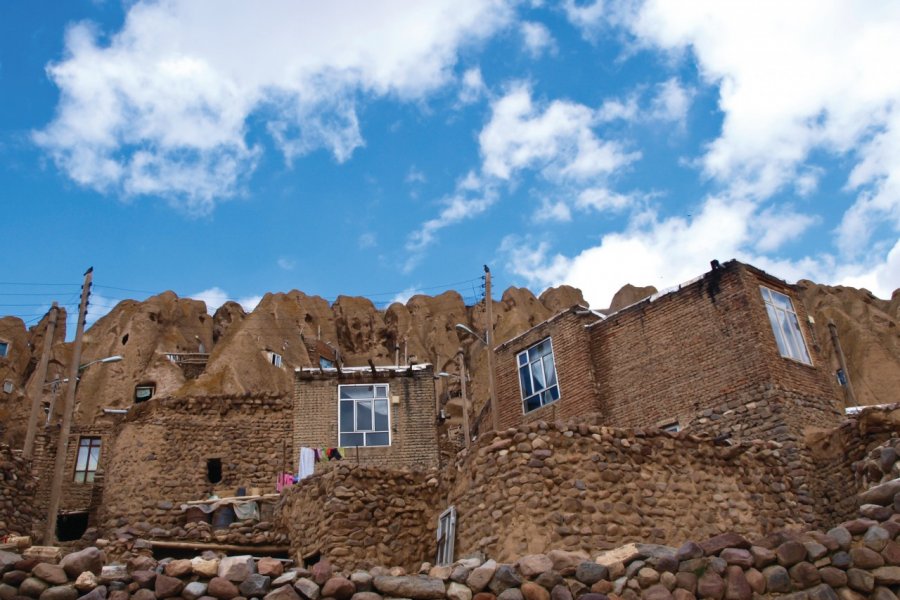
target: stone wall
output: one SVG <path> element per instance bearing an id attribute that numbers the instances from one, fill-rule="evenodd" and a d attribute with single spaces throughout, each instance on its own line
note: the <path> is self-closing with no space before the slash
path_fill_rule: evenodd
<path id="1" fill-rule="evenodd" d="M 293 436 L 295 447 L 338 447 L 338 386 L 345 384 L 365 384 L 384 383 L 389 384 L 391 444 L 387 447 L 368 447 L 348 448 L 346 459 L 356 464 L 367 464 L 393 468 L 407 466 L 421 468 L 437 467 L 439 457 L 437 437 L 435 387 L 432 368 L 428 366 L 418 368 L 380 369 L 374 374 L 369 370 L 345 370 L 340 374 L 333 371 L 301 371 L 296 373 Z M 325 461 L 316 464 L 316 471 L 331 468 L 337 463 Z"/>
<path id="2" fill-rule="evenodd" d="M 8 534 L 30 535 L 35 514 L 34 507 L 34 497 L 36 485 L 36 481 L 31 472 L 30 462 L 21 457 L 20 453 L 14 451 L 8 446 L 0 444 L 0 538 Z"/>
<path id="3" fill-rule="evenodd" d="M 221 496 L 234 494 L 238 487 L 259 488 L 262 493 L 275 492 L 277 476 L 285 468 L 291 472 L 295 454 L 290 438 L 292 423 L 292 400 L 266 394 L 248 394 L 243 396 L 188 398 L 155 398 L 133 407 L 119 428 L 119 433 L 111 445 L 110 459 L 106 466 L 102 524 L 105 529 L 143 524 L 147 527 L 172 528 L 183 524 L 183 519 L 171 509 L 186 501 L 205 499 L 213 489 Z M 212 482 L 208 479 L 207 463 L 208 459 L 219 459 L 221 466 L 222 481 Z"/>
<path id="4" fill-rule="evenodd" d="M 390 564 L 413 568 L 435 553 L 436 508 L 441 504 L 437 473 L 340 464 L 337 468 L 312 476 L 283 492 L 283 501 L 275 523 L 290 536 L 291 556 L 300 561 L 319 554 L 345 570 L 377 565 Z"/>
<path id="5" fill-rule="evenodd" d="M 458 517 L 457 549 L 462 554 L 481 551 L 500 560 L 555 548 L 570 550 L 602 549 L 633 540 L 670 544 L 686 538 L 700 538 L 728 531 L 757 536 L 782 527 L 804 525 L 787 467 L 776 442 L 754 442 L 721 447 L 683 432 L 673 435 L 658 431 L 615 430 L 591 424 L 567 425 L 538 423 L 483 436 L 475 450 L 458 465 L 456 479 L 450 489 L 448 503 L 456 506 Z"/>

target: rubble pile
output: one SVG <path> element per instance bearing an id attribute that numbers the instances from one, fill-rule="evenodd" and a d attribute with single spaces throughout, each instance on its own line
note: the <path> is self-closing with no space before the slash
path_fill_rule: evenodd
<path id="1" fill-rule="evenodd" d="M 865 459 L 854 463 L 852 467 L 857 479 L 861 481 L 863 489 L 867 487 L 900 477 L 900 438 L 894 436 L 870 451 Z"/>

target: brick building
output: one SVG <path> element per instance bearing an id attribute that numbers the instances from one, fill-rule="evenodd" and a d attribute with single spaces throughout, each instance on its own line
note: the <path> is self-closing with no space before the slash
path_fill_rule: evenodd
<path id="1" fill-rule="evenodd" d="M 499 424 L 502 429 L 526 422 L 564 420 L 592 413 L 600 414 L 607 425 L 615 427 L 659 427 L 671 430 L 687 429 L 733 438 L 758 438 L 789 442 L 798 440 L 806 427 L 834 427 L 840 419 L 838 392 L 829 367 L 823 360 L 810 318 L 794 287 L 750 265 L 731 261 L 675 289 L 662 292 L 606 316 L 579 306 L 567 310 L 497 347 L 496 374 Z"/>
<path id="2" fill-rule="evenodd" d="M 434 377 L 431 365 L 407 366 L 300 369 L 295 372 L 293 439 L 295 448 L 344 448 L 344 458 L 355 463 L 392 467 L 438 467 L 438 449 Z M 328 463 L 319 462 L 315 468 L 324 468 Z"/>

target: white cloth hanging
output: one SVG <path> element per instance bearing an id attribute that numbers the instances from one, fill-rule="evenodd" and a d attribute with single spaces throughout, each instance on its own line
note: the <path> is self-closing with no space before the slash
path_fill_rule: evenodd
<path id="1" fill-rule="evenodd" d="M 313 448 L 301 447 L 300 450 L 300 456 L 298 476 L 298 480 L 301 480 L 312 475 L 314 471 L 315 457 L 315 452 Z"/>

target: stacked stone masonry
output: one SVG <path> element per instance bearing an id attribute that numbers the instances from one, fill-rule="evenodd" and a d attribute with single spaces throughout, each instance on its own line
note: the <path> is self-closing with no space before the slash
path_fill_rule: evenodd
<path id="1" fill-rule="evenodd" d="M 35 515 L 34 506 L 34 498 L 36 486 L 36 481 L 32 474 L 30 463 L 21 457 L 20 453 L 13 451 L 9 446 L 4 445 L 0 447 L 0 538 L 9 535 L 30 535 Z"/>
<path id="2" fill-rule="evenodd" d="M 176 509 L 181 503 L 206 499 L 213 490 L 220 496 L 234 495 L 242 486 L 248 493 L 256 487 L 262 493 L 275 493 L 278 474 L 290 470 L 295 454 L 291 441 L 292 399 L 265 394 L 241 396 L 186 398 L 156 398 L 134 407 L 123 422 L 109 452 L 102 505 L 101 528 L 106 531 L 127 526 L 142 536 L 180 537 L 185 524 L 185 515 Z M 210 481 L 209 460 L 218 460 L 221 467 L 221 480 Z"/>

